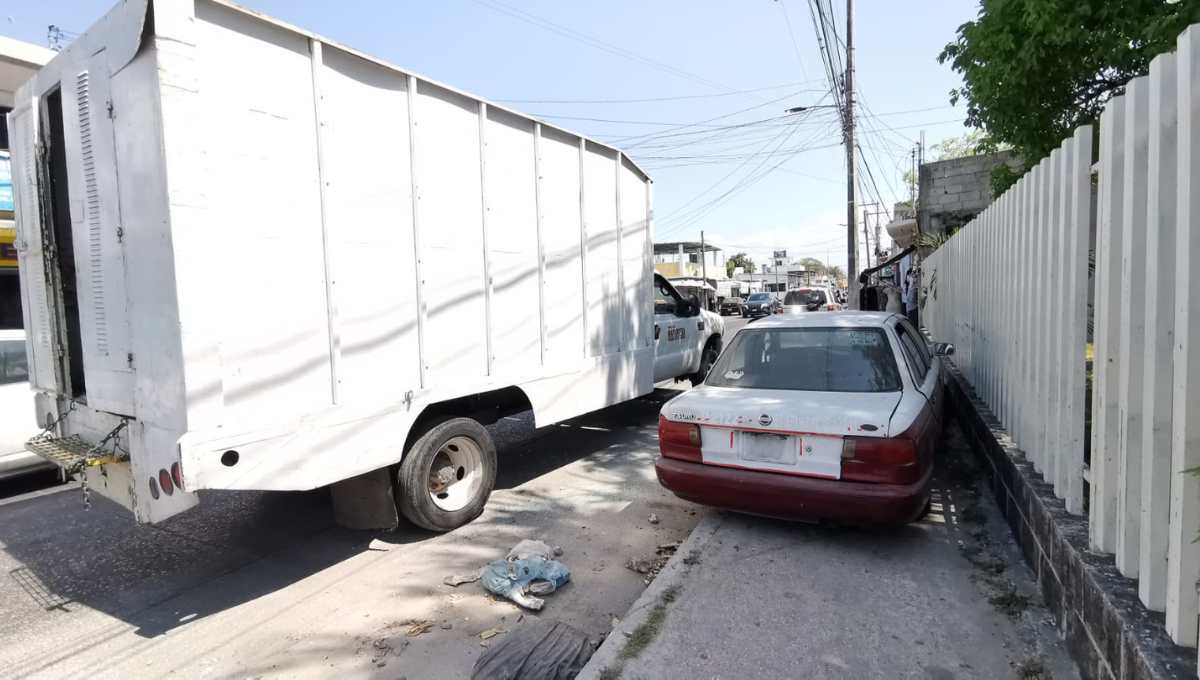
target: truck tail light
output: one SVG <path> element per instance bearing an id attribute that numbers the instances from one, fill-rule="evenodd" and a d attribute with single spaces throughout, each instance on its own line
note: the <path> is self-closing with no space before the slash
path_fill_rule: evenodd
<path id="1" fill-rule="evenodd" d="M 919 478 L 915 443 L 911 440 L 899 438 L 845 437 L 843 441 L 841 476 L 843 480 L 873 483 L 900 484 L 914 484 Z"/>
<path id="2" fill-rule="evenodd" d="M 658 431 L 660 444 L 660 452 L 663 457 L 695 462 L 702 462 L 700 429 L 698 425 L 671 421 L 660 415 Z"/>
<path id="3" fill-rule="evenodd" d="M 828 306 L 827 311 L 835 311 L 835 305 L 832 305 L 832 304 Z"/>

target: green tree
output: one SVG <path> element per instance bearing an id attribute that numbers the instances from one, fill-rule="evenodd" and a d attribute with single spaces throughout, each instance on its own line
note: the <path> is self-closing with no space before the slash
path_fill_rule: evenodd
<path id="1" fill-rule="evenodd" d="M 734 269 L 738 267 L 743 267 L 746 273 L 753 273 L 755 270 L 755 265 L 752 259 L 748 257 L 746 253 L 742 252 L 736 254 L 729 259 L 726 264 L 728 277 L 732 278 L 734 274 Z"/>
<path id="2" fill-rule="evenodd" d="M 1096 121 L 1106 101 L 1120 93 L 1131 78 L 1146 74 L 1152 57 L 1175 48 L 1177 36 L 1190 24 L 1200 21 L 1200 0 L 982 0 L 978 18 L 959 27 L 955 41 L 948 44 L 938 58 L 963 76 L 964 85 L 950 92 L 950 103 L 966 102 L 966 125 L 985 131 L 988 143 L 1007 143 L 1030 164 L 1045 157 L 1079 126 Z M 1002 164 L 992 174 L 993 194 L 1014 183 L 1020 175 Z"/>
<path id="3" fill-rule="evenodd" d="M 816 258 L 810 257 L 800 259 L 800 265 L 804 267 L 807 272 L 814 274 L 823 274 L 827 271 L 827 267 L 823 262 Z"/>
<path id="4" fill-rule="evenodd" d="M 827 273 L 830 278 L 836 281 L 841 279 L 845 277 L 845 274 L 841 266 L 833 266 L 828 268 Z"/>

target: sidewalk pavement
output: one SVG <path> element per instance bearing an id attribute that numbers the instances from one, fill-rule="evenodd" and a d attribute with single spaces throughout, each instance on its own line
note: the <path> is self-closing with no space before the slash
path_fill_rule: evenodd
<path id="1" fill-rule="evenodd" d="M 940 486 L 934 493 L 934 512 L 922 522 L 904 528 L 882 529 L 826 528 L 711 510 L 594 656 L 579 678 L 852 678 L 885 677 L 957 678 L 1078 677 L 1078 672 L 1057 635 L 1052 616 L 1042 607 L 1032 576 L 994 507 L 977 495 Z M 970 504 L 967 522 L 958 516 Z M 1036 675 L 1040 663 L 1047 675 Z"/>

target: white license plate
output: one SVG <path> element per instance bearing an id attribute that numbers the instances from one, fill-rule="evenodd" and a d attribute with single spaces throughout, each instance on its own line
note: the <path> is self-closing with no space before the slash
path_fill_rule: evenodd
<path id="1" fill-rule="evenodd" d="M 761 462 L 783 465 L 793 465 L 797 463 L 798 454 L 801 444 L 800 438 L 795 436 L 764 433 L 743 432 L 742 445 L 739 453 L 741 459 L 746 461 Z"/>

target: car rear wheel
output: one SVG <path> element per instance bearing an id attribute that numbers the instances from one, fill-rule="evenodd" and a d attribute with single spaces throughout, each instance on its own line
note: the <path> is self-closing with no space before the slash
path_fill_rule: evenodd
<path id="1" fill-rule="evenodd" d="M 471 522 L 481 514 L 495 484 L 497 461 L 495 445 L 486 429 L 476 421 L 466 418 L 456 418 L 437 425 L 417 440 L 400 464 L 396 502 L 398 510 L 412 523 L 430 531 L 447 532 Z"/>

